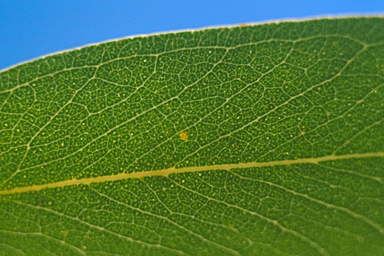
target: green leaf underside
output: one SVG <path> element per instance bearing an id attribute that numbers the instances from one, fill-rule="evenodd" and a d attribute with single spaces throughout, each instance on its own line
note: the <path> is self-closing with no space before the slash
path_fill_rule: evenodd
<path id="1" fill-rule="evenodd" d="M 384 246 L 384 18 L 343 18 L 211 29 L 118 40 L 49 56 L 0 72 L 0 251 L 7 255 L 313 255 L 381 255 Z"/>

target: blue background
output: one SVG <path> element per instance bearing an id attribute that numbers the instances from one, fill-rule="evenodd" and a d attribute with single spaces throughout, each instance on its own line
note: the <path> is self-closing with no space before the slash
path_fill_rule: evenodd
<path id="1" fill-rule="evenodd" d="M 271 0 L 227 1 L 205 0 L 201 1 L 163 0 L 156 1 L 134 0 L 77 1 L 65 0 L 60 1 L 32 0 L 0 0 L 0 70 L 18 63 L 51 53 L 102 41 L 133 35 L 184 29 L 191 29 L 219 25 L 229 25 L 292 18 L 303 18 L 334 15 L 361 14 L 384 14 L 384 0 L 367 0 L 363 1 L 351 0 Z"/>

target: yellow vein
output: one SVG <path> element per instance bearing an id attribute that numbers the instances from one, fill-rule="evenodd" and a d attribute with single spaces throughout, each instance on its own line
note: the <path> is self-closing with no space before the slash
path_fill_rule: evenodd
<path id="1" fill-rule="evenodd" d="M 161 170 L 147 171 L 131 173 L 121 173 L 121 174 L 79 179 L 74 179 L 39 185 L 35 185 L 15 188 L 7 190 L 0 191 L 0 195 L 38 191 L 43 189 L 65 187 L 63 186 L 80 185 L 87 185 L 92 183 L 96 183 L 136 178 L 140 178 L 158 176 L 164 176 L 166 177 L 171 174 L 205 171 L 224 170 L 229 170 L 239 168 L 267 167 L 283 165 L 302 164 L 317 164 L 321 162 L 357 158 L 384 157 L 384 152 L 375 152 L 371 153 L 360 153 L 345 155 L 332 155 L 315 158 L 306 158 L 291 160 L 281 160 L 266 162 L 254 162 L 230 164 L 221 164 L 206 166 L 187 167 L 177 168 L 173 167 Z"/>

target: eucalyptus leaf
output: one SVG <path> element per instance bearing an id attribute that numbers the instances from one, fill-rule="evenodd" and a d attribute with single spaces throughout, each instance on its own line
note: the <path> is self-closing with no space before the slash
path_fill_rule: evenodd
<path id="1" fill-rule="evenodd" d="M 128 38 L 85 47 L 40 58 L 0 72 L 0 252 L 4 255 L 383 255 L 384 248 L 384 17 L 354 17 L 338 19 L 324 19 L 217 28 Z"/>

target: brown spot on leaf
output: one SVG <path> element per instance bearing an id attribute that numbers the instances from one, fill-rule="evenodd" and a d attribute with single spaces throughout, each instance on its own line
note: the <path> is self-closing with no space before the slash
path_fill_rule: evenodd
<path id="1" fill-rule="evenodd" d="M 179 134 L 181 139 L 185 141 L 186 140 L 188 139 L 188 136 L 186 132 L 182 132 Z"/>

